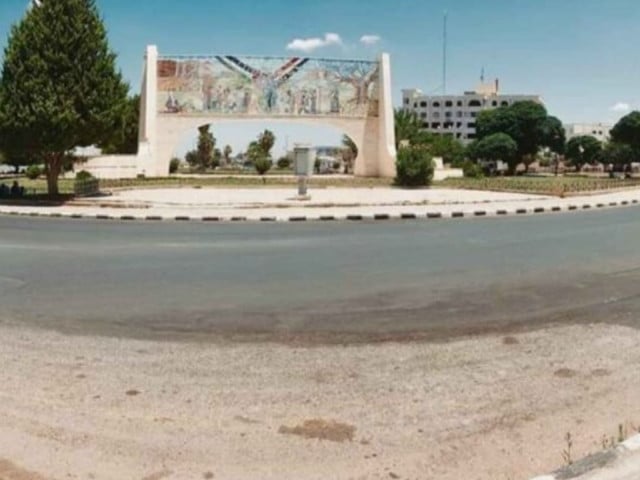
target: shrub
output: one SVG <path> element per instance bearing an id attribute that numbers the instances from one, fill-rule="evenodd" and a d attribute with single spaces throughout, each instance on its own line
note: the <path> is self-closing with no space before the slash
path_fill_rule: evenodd
<path id="1" fill-rule="evenodd" d="M 396 168 L 397 173 L 395 180 L 396 185 L 403 186 L 425 186 L 430 184 L 433 178 L 434 168 L 433 162 L 430 154 L 424 147 L 418 146 L 401 147 L 397 153 Z"/>
<path id="2" fill-rule="evenodd" d="M 473 161 L 467 160 L 462 165 L 464 177 L 475 178 L 480 178 L 484 176 L 482 167 Z"/>
<path id="3" fill-rule="evenodd" d="M 38 178 L 43 172 L 40 166 L 36 165 L 31 165 L 26 169 L 25 173 L 26 177 L 32 180 L 34 180 Z"/>
<path id="4" fill-rule="evenodd" d="M 82 170 L 78 172 L 77 171 L 75 179 L 78 181 L 82 181 L 89 180 L 94 178 L 92 174 L 86 170 Z"/>
<path id="5" fill-rule="evenodd" d="M 266 157 L 258 157 L 254 162 L 254 167 L 257 172 L 259 175 L 263 175 L 268 172 L 271 168 L 272 167 L 272 163 L 270 159 Z"/>
<path id="6" fill-rule="evenodd" d="M 277 164 L 277 168 L 280 169 L 287 169 L 291 167 L 291 160 L 286 157 L 282 157 L 278 159 Z"/>
<path id="7" fill-rule="evenodd" d="M 169 165 L 169 173 L 172 174 L 177 173 L 181 163 L 180 159 L 176 158 L 172 158 Z"/>

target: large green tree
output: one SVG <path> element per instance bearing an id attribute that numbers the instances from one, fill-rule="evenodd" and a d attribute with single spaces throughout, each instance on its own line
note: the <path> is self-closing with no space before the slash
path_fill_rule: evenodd
<path id="1" fill-rule="evenodd" d="M 99 145 L 103 152 L 110 154 L 133 154 L 137 153 L 139 140 L 139 123 L 140 101 L 140 95 L 135 95 L 128 98 L 117 118 L 117 123 L 114 127 L 112 136 L 105 142 Z"/>
<path id="2" fill-rule="evenodd" d="M 590 135 L 572 137 L 567 143 L 566 152 L 566 156 L 576 168 L 579 172 L 585 164 L 591 164 L 595 162 L 600 158 L 602 151 L 602 144 L 598 139 Z"/>
<path id="3" fill-rule="evenodd" d="M 504 133 L 508 135 L 516 142 L 517 148 L 516 154 L 518 161 L 523 161 L 526 167 L 534 160 L 537 153 L 541 147 L 550 146 L 554 149 L 559 150 L 561 141 L 557 138 L 559 121 L 549 120 L 555 117 L 549 117 L 545 108 L 542 104 L 532 101 L 521 101 L 505 107 L 481 112 L 477 118 L 477 134 L 479 139 L 498 133 Z"/>
<path id="4" fill-rule="evenodd" d="M 107 141 L 119 124 L 128 89 L 115 65 L 116 56 L 109 48 L 106 31 L 94 0 L 42 0 L 27 11 L 23 19 L 12 28 L 5 52 L 0 85 L 0 143 L 10 151 L 21 152 L 26 156 L 44 162 L 46 167 L 49 195 L 58 195 L 58 180 L 67 152 L 78 146 L 87 146 Z"/>
<path id="5" fill-rule="evenodd" d="M 566 142 L 566 133 L 562 123 L 556 116 L 548 116 L 542 124 L 542 140 L 541 142 L 544 147 L 548 147 L 551 151 L 559 155 L 565 154 Z"/>
<path id="6" fill-rule="evenodd" d="M 608 142 L 602 152 L 602 157 L 604 162 L 618 166 L 625 166 L 629 165 L 637 159 L 637 155 L 632 146 L 628 144 L 613 142 Z"/>
<path id="7" fill-rule="evenodd" d="M 640 157 L 640 111 L 633 111 L 620 119 L 610 132 L 611 141 L 618 144 L 627 145 L 632 149 L 636 158 Z"/>
<path id="8" fill-rule="evenodd" d="M 506 162 L 512 174 L 519 162 L 517 154 L 517 144 L 510 136 L 504 133 L 496 133 L 485 137 L 470 144 L 468 148 L 468 155 L 475 160 L 479 160 L 496 161 L 500 160 Z"/>

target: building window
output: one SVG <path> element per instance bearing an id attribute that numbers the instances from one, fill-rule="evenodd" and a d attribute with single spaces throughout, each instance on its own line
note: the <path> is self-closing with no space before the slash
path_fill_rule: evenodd
<path id="1" fill-rule="evenodd" d="M 431 124 L 431 128 L 434 129 L 440 129 L 441 124 L 438 122 L 434 122 Z"/>
<path id="2" fill-rule="evenodd" d="M 456 112 L 456 117 L 458 118 L 462 118 L 463 116 L 463 112 L 459 111 Z"/>
<path id="3" fill-rule="evenodd" d="M 458 107 L 462 107 L 463 106 L 463 102 L 459 100 L 458 102 L 457 100 L 457 105 Z"/>
<path id="4" fill-rule="evenodd" d="M 432 106 L 435 108 L 439 108 L 440 107 L 440 103 L 436 101 L 437 102 L 433 102 Z"/>
<path id="5" fill-rule="evenodd" d="M 492 105 L 493 107 L 497 107 L 498 103 L 498 102 L 494 100 L 493 102 L 492 100 Z"/>
<path id="6" fill-rule="evenodd" d="M 479 101 L 481 100 L 470 100 L 468 106 L 471 107 L 481 107 L 482 105 L 483 104 Z"/>
<path id="7" fill-rule="evenodd" d="M 445 113 L 445 117 L 447 118 L 451 118 L 452 114 L 452 112 L 450 111 L 446 111 Z"/>
<path id="8" fill-rule="evenodd" d="M 410 101 L 407 97 L 404 101 L 405 104 L 408 105 L 410 104 Z"/>
<path id="9" fill-rule="evenodd" d="M 420 118 L 424 119 L 427 118 L 427 114 L 424 112 L 423 111 L 420 115 Z"/>
<path id="10" fill-rule="evenodd" d="M 429 127 L 429 123 L 427 122 L 423 122 L 422 125 L 423 128 L 428 129 Z"/>
<path id="11" fill-rule="evenodd" d="M 453 102 L 449 100 L 450 101 L 446 101 L 445 103 L 445 107 L 451 107 L 453 106 Z"/>
<path id="12" fill-rule="evenodd" d="M 421 103 L 420 101 L 420 107 L 425 108 L 427 107 L 427 103 L 426 101 L 422 101 Z"/>
<path id="13" fill-rule="evenodd" d="M 476 138 L 476 134 L 468 134 L 467 139 L 468 139 L 472 140 Z"/>
<path id="14" fill-rule="evenodd" d="M 467 128 L 471 129 L 475 129 L 476 128 L 476 124 L 475 122 L 471 122 L 467 124 Z"/>
<path id="15" fill-rule="evenodd" d="M 419 107 L 418 106 L 417 102 L 415 103 L 414 103 L 413 107 L 414 105 L 414 109 L 415 108 Z"/>
<path id="16" fill-rule="evenodd" d="M 502 101 L 501 104 L 502 107 L 506 107 L 509 106 L 509 102 L 507 101 Z"/>
<path id="17" fill-rule="evenodd" d="M 462 122 L 457 122 L 456 124 L 456 128 L 461 128 L 462 126 Z"/>
<path id="18" fill-rule="evenodd" d="M 477 112 L 470 112 L 470 116 L 473 118 L 476 118 L 477 116 Z"/>
<path id="19" fill-rule="evenodd" d="M 435 118 L 439 119 L 440 117 L 440 113 L 438 112 L 433 112 L 433 118 Z"/>

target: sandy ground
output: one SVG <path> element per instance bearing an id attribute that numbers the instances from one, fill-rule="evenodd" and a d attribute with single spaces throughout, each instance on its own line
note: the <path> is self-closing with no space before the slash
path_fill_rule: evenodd
<path id="1" fill-rule="evenodd" d="M 4 323 L 0 329 L 0 480 L 97 479 L 390 479 L 525 479 L 561 466 L 566 432 L 572 433 L 574 459 L 602 448 L 603 436 L 615 436 L 621 423 L 630 435 L 640 420 L 639 384 L 640 330 L 614 325 L 565 326 L 513 335 L 467 338 L 450 342 L 303 347 L 278 344 L 180 343 L 66 335 Z"/>

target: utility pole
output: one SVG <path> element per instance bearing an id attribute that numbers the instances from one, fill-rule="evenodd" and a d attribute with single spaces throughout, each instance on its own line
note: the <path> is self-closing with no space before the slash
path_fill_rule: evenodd
<path id="1" fill-rule="evenodd" d="M 447 32 L 447 28 L 448 14 L 445 10 L 443 20 L 443 69 L 442 73 L 443 77 L 442 81 L 443 89 L 443 94 L 446 95 L 447 91 Z"/>

